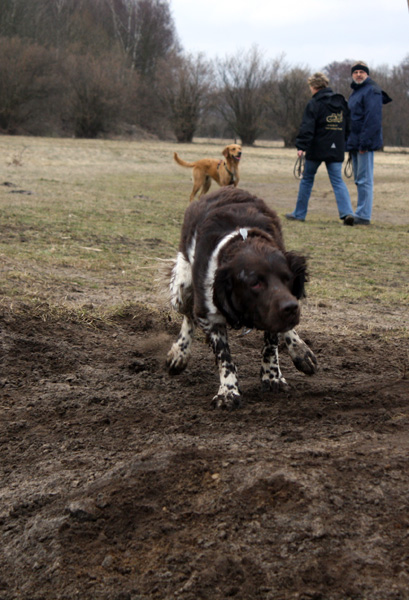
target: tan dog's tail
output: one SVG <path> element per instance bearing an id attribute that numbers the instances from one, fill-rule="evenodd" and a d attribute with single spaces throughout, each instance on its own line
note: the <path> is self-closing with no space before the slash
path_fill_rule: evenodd
<path id="1" fill-rule="evenodd" d="M 180 166 L 191 168 L 195 166 L 195 163 L 189 163 L 180 158 L 176 152 L 174 152 L 174 159 Z"/>

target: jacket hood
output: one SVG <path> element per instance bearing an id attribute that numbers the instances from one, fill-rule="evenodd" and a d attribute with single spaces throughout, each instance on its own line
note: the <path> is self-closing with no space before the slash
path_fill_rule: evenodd
<path id="1" fill-rule="evenodd" d="M 318 101 L 324 101 L 329 108 L 335 112 L 339 112 L 341 109 L 345 108 L 345 99 L 343 95 L 338 93 L 334 93 L 330 87 L 328 87 L 321 90 L 314 95 L 314 99 Z"/>

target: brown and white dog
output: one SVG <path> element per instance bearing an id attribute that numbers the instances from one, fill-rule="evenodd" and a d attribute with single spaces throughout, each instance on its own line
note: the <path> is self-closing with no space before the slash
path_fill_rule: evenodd
<path id="1" fill-rule="evenodd" d="M 307 277 L 305 257 L 285 251 L 279 218 L 262 200 L 242 190 L 226 187 L 195 202 L 186 209 L 181 235 L 180 248 L 171 274 L 170 289 L 172 306 L 184 316 L 178 340 L 173 344 L 167 356 L 167 366 L 170 374 L 178 374 L 186 368 L 191 352 L 191 345 L 196 323 L 203 329 L 214 352 L 220 375 L 220 387 L 213 401 L 217 407 L 232 408 L 241 404 L 236 367 L 231 357 L 227 336 L 227 325 L 235 329 L 246 327 L 264 331 L 264 345 L 262 353 L 261 380 L 264 389 L 277 391 L 288 386 L 280 370 L 278 358 L 278 338 L 282 336 L 296 368 L 309 375 L 315 374 L 317 363 L 315 356 L 294 330 L 300 319 L 299 299 L 304 296 L 304 287 Z"/>
<path id="2" fill-rule="evenodd" d="M 240 145 L 236 144 L 230 144 L 225 147 L 222 153 L 226 160 L 221 160 L 206 158 L 190 163 L 187 162 L 180 158 L 176 152 L 174 154 L 174 159 L 179 165 L 193 169 L 192 173 L 193 177 L 193 188 L 190 197 L 190 202 L 192 202 L 196 194 L 200 191 L 200 196 L 205 194 L 209 191 L 211 184 L 211 179 L 213 179 L 221 186 L 227 186 L 232 185 L 237 188 L 239 180 L 239 163 L 242 153 L 242 149 Z"/>

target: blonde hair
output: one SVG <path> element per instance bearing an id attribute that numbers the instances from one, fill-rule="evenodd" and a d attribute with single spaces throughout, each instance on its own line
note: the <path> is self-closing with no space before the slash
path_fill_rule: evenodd
<path id="1" fill-rule="evenodd" d="M 322 73 L 321 72 L 317 72 L 308 78 L 308 85 L 312 87 L 317 90 L 322 89 L 327 87 L 329 83 L 329 79 Z"/>

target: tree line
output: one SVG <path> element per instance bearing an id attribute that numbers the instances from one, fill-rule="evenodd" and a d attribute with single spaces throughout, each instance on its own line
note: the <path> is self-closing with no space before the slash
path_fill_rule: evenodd
<path id="1" fill-rule="evenodd" d="M 306 81 L 311 72 L 305 67 L 288 65 L 283 55 L 267 61 L 258 47 L 211 61 L 201 54 L 193 55 L 186 53 L 180 44 L 168 0 L 21 0 L 0 0 L 0 133 L 56 136 L 95 137 L 131 134 L 138 130 L 163 138 L 174 138 L 180 142 L 189 142 L 196 136 L 234 138 L 249 146 L 259 139 L 282 139 L 287 147 L 293 146 L 305 105 L 310 96 Z M 398 66 L 373 68 L 371 75 L 395 101 L 384 110 L 384 143 L 393 146 L 409 146 L 409 55 Z M 329 64 L 322 69 L 328 75 L 332 89 L 349 96 L 351 59 Z"/>

